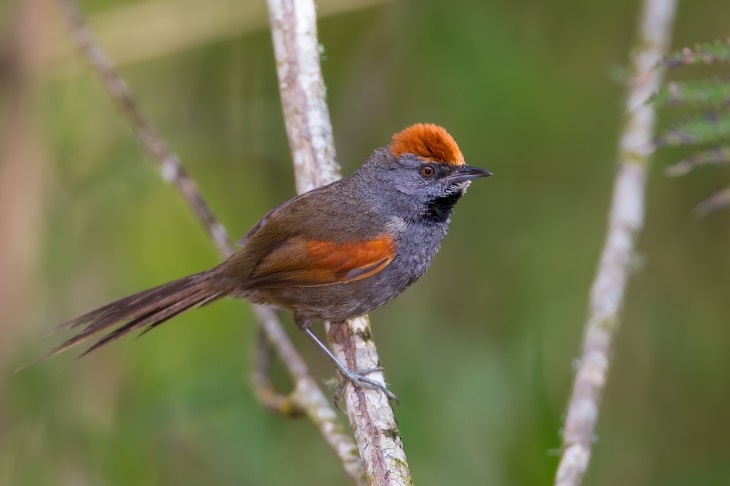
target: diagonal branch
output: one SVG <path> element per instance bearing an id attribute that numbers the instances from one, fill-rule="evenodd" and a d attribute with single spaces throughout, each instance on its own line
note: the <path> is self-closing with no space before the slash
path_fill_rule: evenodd
<path id="1" fill-rule="evenodd" d="M 339 178 L 340 170 L 336 160 L 329 113 L 325 100 L 325 88 L 319 62 L 320 51 L 317 36 L 315 6 L 313 0 L 268 0 L 270 20 L 282 102 L 293 160 L 298 191 L 303 192 Z M 360 388 L 348 385 L 344 394 L 350 420 L 359 449 L 368 483 L 382 485 L 410 484 L 411 480 L 399 431 L 389 402 L 381 391 Z M 335 354 L 352 369 L 367 369 L 379 366 L 378 354 L 372 336 L 368 319 L 364 317 L 351 320 L 344 324 L 331 325 L 329 331 Z M 368 375 L 382 381 L 382 373 Z"/>
<path id="2" fill-rule="evenodd" d="M 235 251 L 224 228 L 214 216 L 200 194 L 195 183 L 183 168 L 178 157 L 142 114 L 129 88 L 120 76 L 110 60 L 98 44 L 83 18 L 74 0 L 59 0 L 60 6 L 70 27 L 71 33 L 89 63 L 102 81 L 110 96 L 122 114 L 131 124 L 144 147 L 153 159 L 158 162 L 164 179 L 172 182 L 208 233 L 223 258 L 227 257 Z M 267 340 L 279 355 L 295 382 L 295 389 L 289 401 L 281 400 L 281 396 L 272 395 L 272 389 L 262 390 L 257 389 L 260 398 L 271 398 L 267 405 L 286 403 L 298 411 L 303 410 L 313 422 L 337 456 L 347 474 L 357 482 L 362 475 L 362 466 L 359 459 L 352 452 L 355 447 L 353 440 L 345 431 L 338 420 L 336 414 L 283 329 L 276 316 L 270 309 L 254 305 L 254 310 Z"/>
<path id="3" fill-rule="evenodd" d="M 590 461 L 591 449 L 601 398 L 608 374 L 612 344 L 620 321 L 620 315 L 632 260 L 635 253 L 635 242 L 643 226 L 646 177 L 649 166 L 655 120 L 654 106 L 645 102 L 659 87 L 663 70 L 652 70 L 668 48 L 676 7 L 676 0 L 645 0 L 636 47 L 632 54 L 630 78 L 626 103 L 628 113 L 619 143 L 619 169 L 615 180 L 607 233 L 598 269 L 591 289 L 589 315 L 585 328 L 581 354 L 563 430 L 563 450 L 555 481 L 556 486 L 576 486 L 580 484 Z"/>
<path id="4" fill-rule="evenodd" d="M 220 253 L 224 258 L 230 256 L 235 250 L 224 227 L 218 222 L 201 196 L 195 183 L 182 166 L 178 155 L 170 150 L 166 142 L 141 113 L 130 89 L 100 46 L 83 18 L 79 9 L 74 0 L 58 0 L 68 23 L 75 41 L 96 73 L 102 80 L 106 89 L 123 116 L 128 119 L 143 146 L 152 158 L 159 163 L 163 178 L 173 184 L 204 227 Z"/>

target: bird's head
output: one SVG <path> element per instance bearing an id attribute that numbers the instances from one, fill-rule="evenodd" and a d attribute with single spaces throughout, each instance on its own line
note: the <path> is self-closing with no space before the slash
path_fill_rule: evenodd
<path id="1" fill-rule="evenodd" d="M 414 202 L 424 208 L 426 218 L 438 221 L 447 220 L 454 206 L 466 190 L 471 180 L 492 175 L 489 171 L 466 164 L 462 153 L 452 136 L 443 128 L 434 124 L 415 124 L 394 135 L 392 142 L 388 148 L 391 156 L 387 166 L 388 178 L 393 184 L 396 190 L 411 197 Z"/>

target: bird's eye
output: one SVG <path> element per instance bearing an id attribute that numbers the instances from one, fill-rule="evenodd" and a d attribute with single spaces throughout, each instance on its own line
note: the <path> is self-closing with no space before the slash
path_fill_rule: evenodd
<path id="1" fill-rule="evenodd" d="M 433 177 L 435 173 L 435 169 L 430 165 L 423 165 L 420 170 L 420 174 L 425 178 L 429 178 Z"/>

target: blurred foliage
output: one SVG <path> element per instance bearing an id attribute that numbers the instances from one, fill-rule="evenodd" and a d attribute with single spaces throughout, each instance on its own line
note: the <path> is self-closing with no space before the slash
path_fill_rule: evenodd
<path id="1" fill-rule="evenodd" d="M 698 112 L 678 122 L 657 137 L 656 144 L 659 148 L 698 145 L 702 147 L 699 152 L 691 153 L 680 161 L 670 166 L 666 171 L 668 175 L 677 176 L 684 175 L 697 167 L 730 163 L 730 80 L 716 77 L 708 79 L 692 79 L 669 82 L 648 100 L 658 107 L 674 106 Z M 681 49 L 667 55 L 658 65 L 671 68 L 701 65 L 730 64 L 730 38 L 727 40 L 701 44 Z M 726 188 L 705 199 L 695 210 L 698 215 L 704 216 L 720 208 L 730 206 L 730 184 Z"/>
<path id="2" fill-rule="evenodd" d="M 416 484 L 543 485 L 552 482 L 560 442 L 559 431 L 582 333 L 588 291 L 602 242 L 613 174 L 625 66 L 640 2 L 409 0 L 323 16 L 320 25 L 324 69 L 339 158 L 346 174 L 402 127 L 420 120 L 441 123 L 454 135 L 469 162 L 490 169 L 496 176 L 474 185 L 456 211 L 451 231 L 429 273 L 399 298 L 373 315 L 375 335 L 391 387 L 402 401 L 396 412 Z M 0 270 L 0 295 L 15 291 L 0 317 L 0 485 L 343 484 L 346 478 L 310 422 L 270 416 L 258 405 L 248 385 L 256 330 L 245 303 L 223 302 L 185 315 L 138 340 L 127 339 L 77 362 L 68 354 L 15 374 L 11 371 L 58 343 L 62 336 L 39 337 L 54 325 L 110 300 L 216 264 L 216 252 L 173 188 L 163 182 L 89 69 L 72 54 L 28 71 L 27 84 L 0 83 L 0 135 L 20 123 L 6 100 L 22 97 L 28 137 L 0 139 L 34 147 L 42 156 L 18 159 L 25 171 L 1 172 L 16 199 L 0 206 L 3 253 L 22 256 L 15 271 Z M 641 262 L 631 283 L 586 485 L 709 485 L 730 483 L 730 437 L 726 421 L 730 403 L 728 214 L 722 211 L 697 223 L 690 211 L 729 170 L 724 166 L 677 181 L 655 172 L 649 190 Z M 270 208 L 294 194 L 265 11 L 237 35 L 208 40 L 156 57 L 135 56 L 137 24 L 158 24 L 157 32 L 194 32 L 184 8 L 174 15 L 151 15 L 123 25 L 131 42 L 109 46 L 144 111 L 179 154 L 213 208 L 234 237 L 244 233 Z M 725 0 L 680 3 L 674 45 L 726 36 L 730 4 Z M 68 42 L 53 2 L 23 0 L 2 8 L 2 18 L 19 18 L 30 3 L 46 5 L 26 22 L 0 22 L 6 30 L 29 28 L 38 49 L 60 50 Z M 120 0 L 82 1 L 92 25 L 134 3 Z M 292 336 L 319 378 L 333 375 L 331 366 L 292 328 Z M 678 156 L 660 151 L 656 165 L 661 168 Z M 210 0 L 209 9 L 230 8 L 229 0 Z"/>
<path id="3" fill-rule="evenodd" d="M 718 41 L 696 44 L 692 47 L 686 47 L 675 51 L 665 56 L 660 64 L 669 67 L 685 66 L 690 65 L 725 63 L 730 61 L 730 38 L 723 41 Z"/>

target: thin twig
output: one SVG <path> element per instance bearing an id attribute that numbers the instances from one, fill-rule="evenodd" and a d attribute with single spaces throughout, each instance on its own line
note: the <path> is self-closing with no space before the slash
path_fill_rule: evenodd
<path id="1" fill-rule="evenodd" d="M 563 430 L 563 448 L 555 482 L 556 486 L 576 486 L 580 484 L 589 464 L 595 427 L 600 407 L 600 402 L 607 378 L 612 343 L 620 321 L 620 314 L 635 248 L 635 242 L 643 226 L 646 177 L 649 166 L 655 119 L 654 106 L 645 102 L 659 87 L 663 70 L 656 70 L 649 76 L 636 81 L 643 74 L 651 71 L 668 48 L 676 7 L 676 0 L 645 0 L 636 47 L 632 54 L 631 65 L 631 81 L 626 102 L 628 114 L 619 143 L 619 170 L 615 180 L 607 234 L 597 273 L 591 289 L 589 316 L 586 323 L 582 349 Z"/>
<path id="2" fill-rule="evenodd" d="M 301 407 L 294 394 L 285 395 L 278 392 L 271 380 L 271 372 L 274 350 L 267 340 L 267 336 L 263 329 L 259 329 L 254 364 L 254 369 L 252 373 L 252 379 L 259 401 L 272 412 L 286 417 L 295 418 L 302 416 L 306 413 Z"/>
<path id="3" fill-rule="evenodd" d="M 319 63 L 320 51 L 317 36 L 315 6 L 313 0 L 268 0 L 270 20 L 282 102 L 295 171 L 297 189 L 300 193 L 339 178 L 340 170 L 336 160 L 329 113 L 325 100 L 325 88 Z M 368 483 L 382 485 L 411 484 L 410 476 L 400 436 L 390 403 L 381 391 L 357 388 L 348 384 L 345 396 L 349 417 L 359 449 Z M 334 344 L 335 355 L 352 369 L 367 369 L 380 365 L 367 317 L 329 326 L 329 334 Z M 382 372 L 368 376 L 383 381 Z"/>
<path id="4" fill-rule="evenodd" d="M 84 19 L 74 0 L 58 0 L 78 46 L 86 57 L 88 62 L 99 76 L 112 99 L 122 114 L 130 122 L 143 146 L 154 160 L 158 161 L 164 179 L 173 183 L 208 233 L 223 258 L 230 256 L 235 250 L 227 235 L 225 228 L 218 222 L 200 195 L 197 186 L 182 166 L 178 155 L 170 150 L 167 143 L 157 132 L 142 114 L 128 86 L 99 45 Z"/>
<path id="5" fill-rule="evenodd" d="M 58 0 L 70 27 L 71 33 L 93 69 L 103 82 L 104 86 L 124 117 L 131 123 L 144 147 L 160 166 L 163 178 L 173 183 L 206 230 L 224 259 L 236 250 L 228 238 L 225 229 L 214 216 L 200 194 L 195 183 L 182 167 L 178 155 L 171 151 L 168 145 L 141 113 L 130 90 L 106 55 L 98 44 L 83 18 L 74 0 Z M 335 452 L 347 474 L 357 480 L 362 474 L 362 467 L 359 460 L 352 452 L 355 447 L 353 440 L 347 435 L 337 419 L 337 415 L 309 372 L 306 365 L 282 328 L 275 314 L 269 309 L 259 306 L 254 306 L 255 313 L 269 342 L 278 353 L 295 382 L 295 389 L 292 397 L 298 409 L 303 409 Z M 269 390 L 259 391 L 259 397 L 270 397 L 272 402 L 266 404 L 272 409 L 274 401 L 282 404 L 281 397 Z"/>

